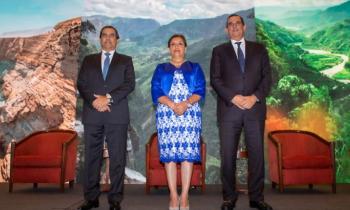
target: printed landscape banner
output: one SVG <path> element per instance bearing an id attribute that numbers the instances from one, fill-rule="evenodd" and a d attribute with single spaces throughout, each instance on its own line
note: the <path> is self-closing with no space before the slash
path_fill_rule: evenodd
<path id="1" fill-rule="evenodd" d="M 17 0 L 13 1 L 1 1 L 0 6 L 0 131 L 0 181 L 8 181 L 9 173 L 10 150 L 9 146 L 11 141 L 19 142 L 24 137 L 35 131 L 59 128 L 64 129 L 74 129 L 76 114 L 76 89 L 75 84 L 78 71 L 78 63 L 81 29 L 81 13 L 79 13 L 82 3 L 76 0 L 54 1 L 39 1 L 35 0 L 27 1 Z"/>
<path id="2" fill-rule="evenodd" d="M 226 1 L 194 0 L 169 1 L 165 0 L 128 1 L 122 0 L 107 1 L 101 0 L 48 1 L 44 3 L 33 0 L 28 2 L 1 3 L 0 23 L 3 27 L 0 32 L 0 181 L 7 181 L 9 174 L 9 141 L 19 141 L 25 136 L 35 131 L 57 128 L 74 129 L 79 133 L 79 143 L 77 162 L 77 182 L 81 181 L 83 161 L 84 160 L 81 117 L 82 101 L 76 89 L 76 79 L 80 64 L 85 55 L 99 51 L 99 30 L 106 24 L 116 26 L 121 36 L 117 51 L 133 57 L 136 75 L 136 90 L 129 96 L 131 120 L 128 138 L 128 162 L 126 172 L 126 181 L 130 183 L 145 183 L 145 145 L 155 130 L 155 114 L 150 95 L 150 81 L 156 64 L 169 61 L 167 41 L 173 33 L 183 33 L 188 40 L 188 44 L 186 58 L 201 65 L 205 73 L 207 82 L 207 96 L 203 108 L 203 137 L 207 144 L 206 183 L 220 183 L 220 163 L 218 129 L 216 123 L 216 95 L 209 83 L 209 65 L 212 47 L 228 40 L 224 31 L 227 14 L 238 13 L 244 17 L 247 25 L 246 39 L 261 42 L 267 47 L 272 65 L 273 79 L 274 84 L 268 100 L 268 115 L 266 125 L 266 132 L 277 129 L 299 129 L 312 131 L 325 138 L 336 142 L 337 182 L 350 184 L 350 141 L 348 137 L 350 133 L 350 65 L 349 61 L 350 49 L 349 39 L 350 9 L 350 1 L 339 0 L 314 2 L 310 1 L 273 0 L 263 1 L 230 0 Z M 247 160 L 238 160 L 237 174 L 240 182 L 245 183 L 247 174 Z M 244 141 L 239 146 L 244 150 Z M 106 173 L 102 170 L 102 179 Z"/>
<path id="3" fill-rule="evenodd" d="M 245 18 L 247 26 L 247 39 L 255 41 L 255 24 L 253 4 L 251 1 L 170 1 L 164 4 L 159 1 L 149 1 L 133 3 L 124 6 L 118 5 L 107 7 L 107 3 L 102 5 L 98 8 L 94 7 L 93 2 L 87 1 L 88 13 L 82 19 L 82 33 L 80 53 L 80 62 L 85 55 L 99 51 L 99 32 L 102 26 L 109 24 L 118 28 L 121 38 L 118 47 L 119 52 L 132 56 L 136 74 L 136 89 L 129 98 L 129 103 L 131 118 L 129 129 L 128 150 L 128 167 L 133 170 L 127 170 L 127 178 L 145 176 L 145 145 L 156 130 L 155 125 L 155 110 L 152 104 L 151 97 L 150 84 L 153 73 L 157 64 L 170 61 L 167 45 L 168 38 L 175 33 L 183 33 L 187 39 L 188 43 L 186 59 L 200 64 L 205 74 L 207 82 L 207 93 L 206 100 L 203 106 L 203 138 L 208 145 L 207 150 L 207 168 L 206 177 L 207 183 L 219 183 L 220 177 L 219 169 L 220 165 L 218 130 L 216 124 L 216 95 L 209 83 L 209 64 L 213 47 L 228 40 L 224 31 L 227 14 L 238 13 Z M 244 182 L 245 167 L 246 162 L 241 160 L 239 173 Z M 80 120 L 81 101 L 78 99 L 77 119 Z M 139 182 L 146 179 L 133 180 Z M 122 18 L 119 14 L 124 14 Z M 136 172 L 141 172 L 141 176 Z"/>
<path id="4" fill-rule="evenodd" d="M 266 44 L 272 64 L 274 85 L 268 101 L 269 109 L 267 123 L 267 131 L 278 129 L 298 129 L 311 131 L 328 140 L 335 141 L 336 147 L 337 182 L 344 183 L 350 182 L 350 101 L 350 63 L 349 59 L 350 53 L 350 1 L 335 0 L 331 1 L 270 1 L 262 1 L 255 5 L 257 36 L 257 41 Z"/>

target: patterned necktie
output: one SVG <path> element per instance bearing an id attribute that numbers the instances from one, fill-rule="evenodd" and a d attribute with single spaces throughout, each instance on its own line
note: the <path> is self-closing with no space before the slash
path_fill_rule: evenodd
<path id="1" fill-rule="evenodd" d="M 110 63 L 110 53 L 108 52 L 105 53 L 106 59 L 105 57 L 104 64 L 102 73 L 103 75 L 103 79 L 106 80 L 106 78 L 108 71 Z"/>
<path id="2" fill-rule="evenodd" d="M 241 42 L 237 42 L 234 44 L 237 44 L 238 49 L 237 47 L 238 59 L 241 69 L 242 72 L 244 72 L 245 68 L 245 60 L 243 52 L 240 46 L 241 44 Z"/>

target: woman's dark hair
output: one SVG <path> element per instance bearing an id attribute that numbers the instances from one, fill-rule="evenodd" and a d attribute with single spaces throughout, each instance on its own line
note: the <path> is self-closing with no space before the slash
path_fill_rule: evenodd
<path id="1" fill-rule="evenodd" d="M 172 39 L 177 38 L 181 38 L 183 41 L 185 45 L 186 48 L 187 46 L 187 42 L 185 36 L 182 34 L 174 34 L 169 38 L 168 43 L 168 49 L 170 46 L 170 42 L 171 44 Z"/>

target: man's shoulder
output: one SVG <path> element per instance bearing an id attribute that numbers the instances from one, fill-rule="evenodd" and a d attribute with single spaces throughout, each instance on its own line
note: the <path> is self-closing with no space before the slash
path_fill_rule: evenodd
<path id="1" fill-rule="evenodd" d="M 218 45 L 214 46 L 213 50 L 221 50 L 227 48 L 229 46 L 230 46 L 231 43 L 229 42 L 225 42 L 223 43 L 222 43 Z"/>
<path id="2" fill-rule="evenodd" d="M 99 54 L 101 53 L 92 53 L 94 54 L 89 54 L 84 57 L 84 59 L 89 60 L 93 59 L 101 55 Z"/>
<path id="3" fill-rule="evenodd" d="M 261 50 L 265 49 L 265 45 L 264 45 L 261 43 L 254 41 L 247 41 L 246 39 L 246 45 L 248 46 L 249 45 L 254 48 L 257 49 L 261 49 Z"/>
<path id="4" fill-rule="evenodd" d="M 132 57 L 127 55 L 118 53 L 116 52 L 114 56 L 118 56 L 119 59 L 123 61 L 127 61 L 131 59 L 132 59 Z M 90 60 L 98 58 L 100 58 L 101 54 L 102 53 L 95 53 L 87 55 L 86 55 L 84 59 Z"/>
<path id="5" fill-rule="evenodd" d="M 117 53 L 117 51 L 115 55 L 119 57 L 120 61 L 121 60 L 127 61 L 132 59 L 132 57 L 131 56 L 119 53 Z"/>

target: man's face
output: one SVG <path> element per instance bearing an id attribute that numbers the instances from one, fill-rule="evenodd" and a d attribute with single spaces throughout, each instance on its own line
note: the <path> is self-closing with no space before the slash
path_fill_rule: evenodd
<path id="1" fill-rule="evenodd" d="M 245 29 L 246 31 L 246 26 L 244 25 L 243 24 L 239 16 L 233 16 L 229 18 L 228 23 L 226 29 L 225 29 L 228 34 L 230 38 L 230 39 L 238 41 L 242 39 L 244 37 Z"/>
<path id="2" fill-rule="evenodd" d="M 115 32 L 112 28 L 105 28 L 102 32 L 100 39 L 100 42 L 102 50 L 109 51 L 111 51 L 115 49 L 117 45 L 117 38 Z"/>

